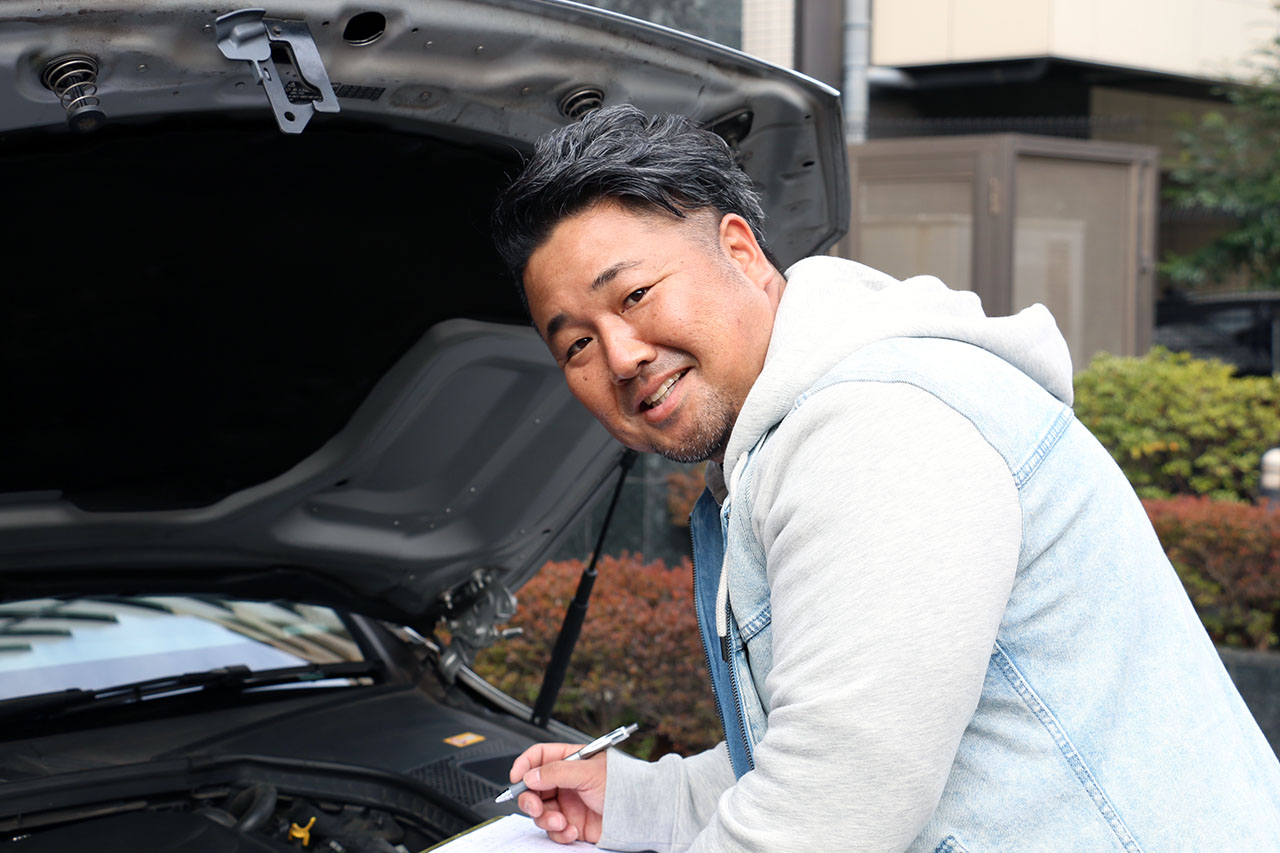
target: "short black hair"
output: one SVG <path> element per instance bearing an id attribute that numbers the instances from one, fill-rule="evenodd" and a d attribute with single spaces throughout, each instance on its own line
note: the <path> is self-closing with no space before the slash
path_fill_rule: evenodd
<path id="1" fill-rule="evenodd" d="M 664 115 L 649 117 L 632 105 L 622 104 L 593 111 L 577 123 L 556 129 L 540 138 L 533 153 L 516 179 L 500 194 L 492 219 L 495 244 L 524 299 L 523 275 L 530 257 L 560 222 L 607 198 L 638 210 L 662 211 L 681 218 L 694 211 L 713 209 L 720 216 L 733 212 L 743 217 L 772 263 L 763 232 L 764 213 L 751 178 L 736 163 L 732 150 L 722 138 L 684 116 Z"/>

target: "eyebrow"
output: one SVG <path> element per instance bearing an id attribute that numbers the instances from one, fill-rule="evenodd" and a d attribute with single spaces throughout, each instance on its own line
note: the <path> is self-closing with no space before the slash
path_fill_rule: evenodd
<path id="1" fill-rule="evenodd" d="M 553 317 L 548 321 L 544 336 L 544 340 L 549 343 L 554 336 L 569 319 L 567 313 L 561 312 Z"/>
<path id="2" fill-rule="evenodd" d="M 610 283 L 621 273 L 626 270 L 641 265 L 641 260 L 624 260 L 611 265 L 596 276 L 589 286 L 590 291 L 595 292 Z M 544 338 L 548 342 L 569 321 L 569 315 L 562 311 L 549 320 L 546 327 Z"/>
<path id="3" fill-rule="evenodd" d="M 640 265 L 641 260 L 627 260 L 617 262 L 604 270 L 595 278 L 590 286 L 591 291 L 596 291 L 608 284 L 623 271 Z"/>

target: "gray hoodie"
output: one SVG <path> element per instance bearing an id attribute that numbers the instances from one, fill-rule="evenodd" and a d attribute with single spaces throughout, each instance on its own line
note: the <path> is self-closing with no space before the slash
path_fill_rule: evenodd
<path id="1" fill-rule="evenodd" d="M 652 764 L 609 753 L 602 848 L 626 851 L 900 850 L 907 847 L 936 807 L 963 731 L 976 707 L 994 638 L 1011 588 L 1021 537 L 1021 512 L 1009 468 L 969 421 L 914 385 L 844 382 L 809 401 L 771 441 L 769 458 L 752 478 L 752 524 L 767 553 L 774 624 L 774 665 L 760 692 L 769 711 L 769 733 L 758 747 L 754 772 L 736 781 L 723 745 L 691 758 L 668 756 Z M 1047 310 L 1037 305 L 1009 318 L 987 318 L 973 293 L 950 291 L 934 277 L 919 277 L 900 282 L 860 264 L 816 256 L 789 269 L 766 360 L 735 424 L 722 467 L 708 465 L 708 484 L 721 502 L 738 459 L 789 412 L 800 395 L 853 351 L 889 337 L 939 337 L 973 343 L 1009 361 L 1066 404 L 1072 400 L 1071 364 L 1065 343 Z M 833 520 L 829 491 L 819 497 L 814 487 L 835 469 L 849 478 Z M 805 524 L 806 510 L 821 501 L 826 521 Z M 856 537 L 838 518 L 866 520 Z M 891 696 L 864 686 L 892 684 Z M 772 513 L 774 507 L 801 507 L 798 513 Z M 779 530 L 776 514 L 791 519 Z"/>

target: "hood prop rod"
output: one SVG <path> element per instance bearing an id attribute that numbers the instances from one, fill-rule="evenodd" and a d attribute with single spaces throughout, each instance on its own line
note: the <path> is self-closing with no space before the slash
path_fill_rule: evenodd
<path id="1" fill-rule="evenodd" d="M 531 717 L 531 723 L 544 729 L 549 722 L 555 701 L 562 686 L 573 650 L 580 635 L 594 583 L 598 575 L 596 567 L 610 523 L 628 473 L 639 454 L 627 448 L 619 462 L 620 474 L 588 565 L 582 574 L 574 597 L 568 605 L 561 629 L 557 637 Z"/>

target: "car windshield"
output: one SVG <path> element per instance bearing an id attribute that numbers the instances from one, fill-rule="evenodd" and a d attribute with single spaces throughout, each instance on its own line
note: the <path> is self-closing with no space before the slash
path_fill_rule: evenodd
<path id="1" fill-rule="evenodd" d="M 362 654 L 336 611 L 323 607 L 196 597 L 131 597 L 121 598 L 48 599 L 0 604 L 0 700 L 70 689 L 93 690 L 143 680 L 229 667 L 245 667 L 252 671 L 363 660 Z M 348 679 L 334 679 L 334 683 L 349 684 Z M 311 681 L 308 686 L 326 683 Z"/>

